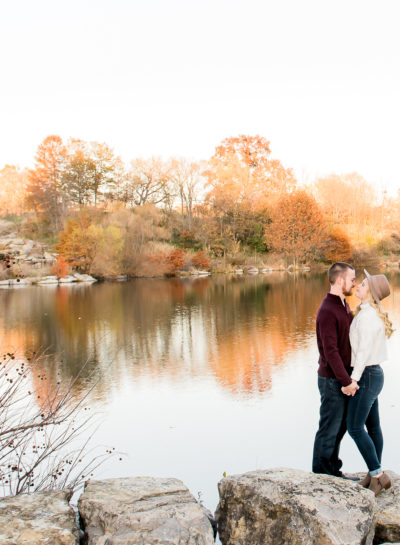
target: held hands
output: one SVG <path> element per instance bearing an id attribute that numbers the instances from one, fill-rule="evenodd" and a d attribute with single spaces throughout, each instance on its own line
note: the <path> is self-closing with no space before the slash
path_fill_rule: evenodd
<path id="1" fill-rule="evenodd" d="M 347 385 L 349 386 L 343 387 L 341 389 L 342 393 L 348 396 L 354 396 L 359 388 L 357 381 L 353 380 L 352 380 L 351 384 Z"/>

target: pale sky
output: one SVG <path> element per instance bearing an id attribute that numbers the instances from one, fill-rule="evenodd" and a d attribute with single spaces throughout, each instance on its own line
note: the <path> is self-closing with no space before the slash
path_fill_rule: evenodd
<path id="1" fill-rule="evenodd" d="M 208 158 L 222 139 L 240 134 L 259 134 L 270 140 L 273 157 L 280 159 L 286 167 L 292 167 L 300 180 L 331 173 L 358 172 L 371 182 L 394 192 L 400 185 L 399 145 L 400 141 L 400 0 L 394 0 L 59 0 L 3 0 L 0 5 L 1 100 L 0 105 L 0 168 L 6 164 L 32 165 L 37 146 L 49 134 L 108 142 L 125 161 L 141 156 L 184 156 L 195 159 Z"/>

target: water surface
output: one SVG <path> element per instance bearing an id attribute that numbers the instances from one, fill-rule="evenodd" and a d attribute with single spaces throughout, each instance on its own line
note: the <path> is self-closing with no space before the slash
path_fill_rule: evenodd
<path id="1" fill-rule="evenodd" d="M 52 388 L 60 375 L 65 383 L 87 362 L 82 379 L 77 386 L 76 395 L 80 396 L 88 384 L 99 381 L 90 396 L 90 405 L 102 414 L 102 424 L 95 437 L 96 443 L 115 447 L 125 453 L 123 460 L 105 464 L 98 478 L 139 475 L 170 476 L 182 479 L 196 497 L 199 492 L 206 506 L 214 510 L 218 500 L 217 483 L 224 471 L 229 474 L 284 465 L 310 471 L 313 440 L 318 421 L 319 399 L 317 387 L 317 351 L 314 332 L 316 311 L 328 288 L 326 275 L 273 273 L 264 276 L 231 278 L 227 276 L 187 279 L 139 279 L 124 283 L 35 287 L 0 291 L 0 339 L 3 351 L 47 348 L 51 353 L 41 365 L 49 380 L 35 383 L 37 393 Z M 400 472 L 398 425 L 400 421 L 399 386 L 400 337 L 396 331 L 389 342 L 390 359 L 384 366 L 386 381 L 380 400 L 385 442 L 384 467 Z M 341 449 L 346 471 L 366 469 L 350 437 L 346 435 Z M 400 276 L 393 274 L 389 277 L 394 292 L 384 303 L 395 324 L 399 328 Z M 356 298 L 350 298 L 351 307 L 356 304 Z"/>

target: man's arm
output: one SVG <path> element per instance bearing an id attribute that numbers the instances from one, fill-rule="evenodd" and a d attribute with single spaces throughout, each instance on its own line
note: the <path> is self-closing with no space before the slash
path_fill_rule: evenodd
<path id="1" fill-rule="evenodd" d="M 325 357 L 337 380 L 339 380 L 342 386 L 346 387 L 352 384 L 352 380 L 346 370 L 339 352 L 337 328 L 337 320 L 334 314 L 330 312 L 324 312 L 319 315 L 319 333 L 323 348 Z"/>

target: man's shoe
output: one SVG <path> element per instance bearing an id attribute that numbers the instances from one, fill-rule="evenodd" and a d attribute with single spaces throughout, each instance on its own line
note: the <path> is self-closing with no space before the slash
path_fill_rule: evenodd
<path id="1" fill-rule="evenodd" d="M 369 486 L 369 490 L 373 491 L 375 495 L 376 496 L 381 493 L 383 489 L 387 489 L 391 487 L 391 481 L 389 477 L 384 473 L 379 477 L 371 477 L 371 481 Z"/>
<path id="2" fill-rule="evenodd" d="M 357 484 L 365 488 L 368 488 L 370 484 L 371 480 L 371 476 L 368 472 L 363 479 L 359 480 Z"/>

